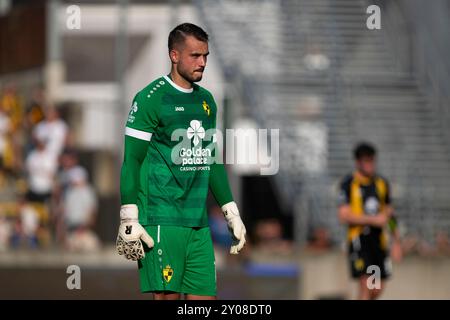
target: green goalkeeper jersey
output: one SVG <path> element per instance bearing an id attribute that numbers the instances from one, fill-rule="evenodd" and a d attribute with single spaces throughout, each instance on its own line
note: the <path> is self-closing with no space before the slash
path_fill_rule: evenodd
<path id="1" fill-rule="evenodd" d="M 215 155 L 216 139 L 215 132 L 217 107 L 211 94 L 205 89 L 195 84 L 190 90 L 178 86 L 169 77 L 165 76 L 157 79 L 135 95 L 129 114 L 125 130 L 126 135 L 142 140 L 149 141 L 145 159 L 140 169 L 139 188 L 137 200 L 139 211 L 139 222 L 144 225 L 170 225 L 194 227 L 202 227 L 208 225 L 206 210 L 206 202 L 210 172 L 210 167 Z"/>

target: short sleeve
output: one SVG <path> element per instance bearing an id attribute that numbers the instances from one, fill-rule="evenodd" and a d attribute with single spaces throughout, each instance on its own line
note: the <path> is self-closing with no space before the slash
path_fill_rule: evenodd
<path id="1" fill-rule="evenodd" d="M 93 208 L 92 209 L 92 210 L 96 210 L 98 205 L 97 200 L 96 194 L 94 190 L 91 188 L 87 189 L 89 190 L 88 197 L 89 195 L 89 207 Z"/>
<path id="2" fill-rule="evenodd" d="M 389 182 L 386 180 L 385 179 L 386 190 L 385 203 L 387 204 L 391 204 L 391 190 Z"/>
<path id="3" fill-rule="evenodd" d="M 149 98 L 144 96 L 140 93 L 138 93 L 133 100 L 130 111 L 128 115 L 125 131 L 125 135 L 131 136 L 135 138 L 143 140 L 150 141 L 153 133 L 154 133 L 159 122 L 159 117 L 158 112 L 159 106 L 156 98 Z"/>
<path id="4" fill-rule="evenodd" d="M 350 183 L 349 179 L 346 179 L 341 182 L 339 187 L 338 204 L 339 206 L 344 205 L 346 205 L 350 203 Z"/>

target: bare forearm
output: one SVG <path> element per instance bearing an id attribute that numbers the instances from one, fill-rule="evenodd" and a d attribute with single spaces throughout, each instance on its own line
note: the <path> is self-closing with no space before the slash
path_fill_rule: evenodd
<path id="1" fill-rule="evenodd" d="M 393 207 L 389 205 L 387 206 L 383 209 L 383 210 L 378 213 L 380 214 L 384 214 L 390 217 L 391 216 L 393 215 Z"/>
<path id="2" fill-rule="evenodd" d="M 344 214 L 340 214 L 340 218 L 341 222 L 352 225 L 371 225 L 372 221 L 371 220 L 371 216 L 361 215 L 357 215 L 350 211 L 351 212 L 345 212 Z"/>

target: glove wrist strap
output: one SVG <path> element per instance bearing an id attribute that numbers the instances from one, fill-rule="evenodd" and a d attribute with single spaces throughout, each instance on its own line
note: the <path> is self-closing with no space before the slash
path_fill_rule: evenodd
<path id="1" fill-rule="evenodd" d="M 136 204 L 124 204 L 126 205 L 122 205 L 120 211 L 120 217 L 121 221 L 133 222 L 137 222 L 138 220 L 138 208 Z"/>
<path id="2" fill-rule="evenodd" d="M 225 218 L 228 220 L 232 219 L 236 217 L 240 217 L 239 211 L 235 202 L 233 201 L 222 206 L 221 208 L 223 212 Z"/>

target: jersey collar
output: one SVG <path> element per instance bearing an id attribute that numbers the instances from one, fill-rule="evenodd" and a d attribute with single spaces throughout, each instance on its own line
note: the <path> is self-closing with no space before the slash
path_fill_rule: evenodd
<path id="1" fill-rule="evenodd" d="M 184 93 L 191 93 L 193 92 L 193 88 L 187 89 L 180 86 L 175 83 L 167 76 L 163 76 L 166 81 L 173 87 L 179 91 L 183 92 Z"/>
<path id="2" fill-rule="evenodd" d="M 374 180 L 374 177 L 371 178 L 363 176 L 362 174 L 359 174 L 356 170 L 353 175 L 355 179 L 359 183 L 363 185 L 367 185 L 371 184 Z"/>

